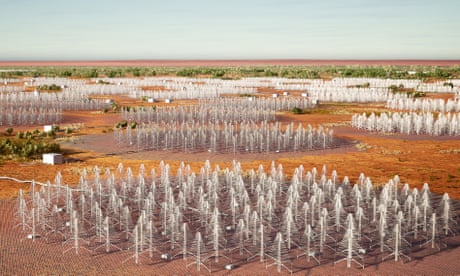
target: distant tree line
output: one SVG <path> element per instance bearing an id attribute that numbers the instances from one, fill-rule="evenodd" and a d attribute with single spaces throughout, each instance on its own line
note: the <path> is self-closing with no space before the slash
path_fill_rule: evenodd
<path id="1" fill-rule="evenodd" d="M 359 66 L 355 65 L 345 66 L 276 66 L 238 66 L 216 67 L 199 66 L 193 67 L 155 66 L 130 66 L 70 67 L 53 67 L 49 66 L 39 67 L 25 67 L 18 68 L 18 71 L 14 71 L 14 67 L 7 67 L 8 71 L 0 72 L 0 78 L 11 78 L 24 76 L 29 77 L 64 77 L 87 78 L 107 77 L 111 78 L 120 77 L 139 77 L 162 76 L 201 77 L 206 77 L 226 79 L 236 79 L 244 77 L 273 77 L 296 78 L 307 78 L 312 79 L 338 77 L 357 77 L 403 79 L 445 79 L 460 78 L 460 66 L 449 66 L 445 67 L 427 66 Z"/>

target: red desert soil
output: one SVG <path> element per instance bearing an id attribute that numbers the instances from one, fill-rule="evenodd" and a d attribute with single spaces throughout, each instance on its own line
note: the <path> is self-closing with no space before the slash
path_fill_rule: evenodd
<path id="1" fill-rule="evenodd" d="M 323 105 L 319 113 L 298 115 L 286 114 L 277 117 L 284 123 L 294 121 L 315 126 L 322 124 L 327 127 L 334 127 L 335 135 L 354 141 L 357 145 L 325 151 L 298 153 L 258 154 L 219 154 L 215 155 L 204 153 L 196 154 L 161 152 L 145 152 L 125 154 L 118 156 L 109 156 L 105 154 L 119 151 L 110 132 L 116 122 L 120 120 L 117 114 L 97 112 L 68 112 L 63 115 L 63 125 L 75 123 L 81 124 L 82 129 L 73 134 L 73 137 L 64 138 L 63 148 L 68 153 L 67 157 L 81 161 L 54 166 L 44 165 L 37 161 L 24 164 L 16 162 L 4 162 L 0 164 L 0 174 L 23 179 L 35 179 L 40 181 L 53 180 L 59 170 L 69 184 L 75 184 L 79 177 L 75 168 L 92 166 L 96 165 L 113 169 L 122 161 L 135 170 L 142 162 L 148 167 L 157 166 L 161 160 L 171 164 L 173 171 L 182 161 L 189 162 L 193 169 L 198 170 L 207 159 L 221 167 L 230 165 L 232 160 L 241 160 L 244 169 L 256 168 L 260 163 L 268 167 L 272 160 L 282 163 L 286 173 L 290 174 L 302 163 L 306 169 L 326 165 L 329 171 L 336 170 L 340 177 L 348 176 L 352 182 L 362 173 L 372 178 L 374 184 L 384 184 L 397 173 L 403 183 L 408 183 L 413 187 L 421 187 L 425 182 L 429 183 L 432 190 L 439 193 L 448 192 L 452 198 L 460 199 L 460 137 L 443 137 L 395 135 L 379 135 L 353 129 L 346 125 L 354 111 L 359 113 L 382 109 L 377 106 L 355 105 L 334 106 Z M 17 189 L 20 185 L 9 182 L 0 181 L 0 193 L 8 197 L 15 196 Z M 7 127 L 1 127 L 0 132 L 4 132 Z M 83 134 L 92 134 L 86 138 Z M 28 129 L 38 128 L 35 126 Z"/>
<path id="2" fill-rule="evenodd" d="M 95 252 L 82 249 L 76 254 L 69 243 L 62 244 L 52 239 L 48 242 L 42 238 L 35 241 L 25 238 L 26 234 L 15 226 L 16 222 L 13 216 L 15 201 L 0 199 L 0 245 L 1 275 L 131 275 L 211 275 L 202 267 L 200 273 L 196 269 L 196 265 L 187 266 L 194 261 L 190 257 L 186 260 L 179 259 L 169 262 L 161 261 L 159 252 L 154 252 L 152 260 L 146 255 L 140 257 L 140 265 L 136 265 L 132 258 L 133 254 L 132 250 L 114 251 L 108 254 L 100 250 Z M 373 264 L 361 269 L 354 265 L 347 269 L 344 261 L 335 265 L 330 262 L 318 266 L 314 261 L 307 263 L 306 261 L 293 264 L 294 275 L 355 275 L 359 274 L 402 275 L 454 275 L 459 273 L 460 267 L 458 260 L 460 253 L 460 247 L 439 252 L 436 250 L 426 249 L 421 257 L 415 257 L 412 261 L 405 263 L 388 260 L 382 263 Z M 270 275 L 279 274 L 273 266 L 267 269 L 265 263 L 260 263 L 256 260 L 250 263 L 245 263 L 230 272 L 223 269 L 225 262 L 221 261 L 216 265 L 212 261 L 207 263 L 214 275 Z M 288 274 L 284 268 L 280 274 Z M 369 264 L 373 262 L 372 258 L 367 260 Z M 303 269 L 298 267 L 308 267 Z"/>
<path id="3" fill-rule="evenodd" d="M 320 107 L 321 112 L 300 115 L 280 114 L 279 119 L 286 123 L 292 121 L 315 125 L 323 124 L 327 127 L 333 127 L 337 136 L 356 141 L 350 146 L 331 150 L 299 153 L 261 154 L 245 155 L 222 154 L 214 155 L 204 153 L 196 154 L 161 152 L 124 153 L 118 156 L 111 156 L 107 154 L 118 150 L 109 130 L 119 119 L 118 114 L 97 112 L 69 112 L 64 114 L 63 124 L 80 124 L 82 128 L 74 133 L 72 137 L 62 138 L 63 148 L 69 161 L 73 162 L 54 166 L 42 164 L 38 161 L 34 162 L 23 162 L 3 161 L 0 165 L 0 176 L 8 176 L 26 180 L 34 179 L 41 182 L 52 181 L 58 172 L 62 172 L 64 183 L 71 185 L 75 185 L 83 168 L 91 168 L 96 165 L 100 168 L 114 170 L 121 161 L 125 167 L 131 167 L 135 174 L 142 163 L 148 168 L 157 167 L 162 159 L 171 165 L 171 172 L 174 174 L 181 161 L 188 163 L 196 173 L 207 158 L 214 165 L 218 164 L 221 168 L 230 166 L 233 159 L 241 160 L 243 169 L 257 168 L 260 163 L 267 169 L 273 160 L 282 164 L 286 174 L 290 176 L 295 168 L 302 164 L 308 170 L 314 167 L 321 168 L 324 163 L 330 172 L 336 169 L 341 180 L 346 174 L 353 184 L 361 172 L 370 177 L 375 185 L 383 184 L 396 174 L 400 176 L 402 183 L 408 183 L 413 187 L 421 187 L 425 181 L 429 183 L 432 191 L 439 193 L 448 192 L 452 198 L 460 199 L 460 137 L 445 137 L 390 135 L 380 135 L 352 129 L 346 123 L 354 112 L 362 113 L 382 109 L 378 106 L 354 105 L 333 106 L 325 104 Z M 14 211 L 15 197 L 19 188 L 28 189 L 29 185 L 2 180 L 0 186 L 0 275 L 58 274 L 111 275 L 131 274 L 142 275 L 152 274 L 165 275 L 190 275 L 207 274 L 207 271 L 196 272 L 195 266 L 185 267 L 185 261 L 161 262 L 157 255 L 154 260 L 144 260 L 142 265 L 135 265 L 132 260 L 123 263 L 133 252 L 127 251 L 110 254 L 88 253 L 82 250 L 78 256 L 73 252 L 62 253 L 64 247 L 59 243 L 47 243 L 42 239 L 34 242 L 25 238 L 26 234 L 15 228 Z M 432 253 L 404 264 L 391 260 L 368 266 L 363 270 L 356 268 L 346 269 L 345 263 L 315 266 L 299 271 L 297 275 L 354 274 L 406 274 L 451 275 L 460 273 L 460 247 Z M 254 262 L 241 266 L 229 274 L 239 275 L 260 275 L 275 274 L 277 270 L 272 267 L 267 270 L 264 264 Z M 212 270 L 219 275 L 228 275 L 228 270 Z M 0 132 L 4 132 L 7 127 L 1 127 Z M 73 62 L 68 65 L 79 65 Z M 28 128 L 35 129 L 37 125 Z"/>
<path id="4" fill-rule="evenodd" d="M 109 113 L 80 114 L 66 113 L 63 121 L 70 123 L 84 123 L 85 127 L 64 145 L 71 157 L 81 161 L 56 166 L 44 165 L 37 162 L 26 163 L 6 162 L 0 165 L 0 174 L 27 180 L 32 179 L 42 182 L 53 180 L 58 170 L 62 173 L 64 182 L 72 185 L 78 182 L 79 174 L 83 168 L 91 169 L 95 165 L 102 169 L 108 168 L 115 170 L 119 162 L 123 162 L 124 166 L 133 168 L 135 174 L 140 164 L 145 164 L 146 168 L 158 167 L 160 160 L 164 160 L 171 165 L 173 175 L 182 160 L 190 164 L 194 171 L 198 171 L 204 160 L 209 159 L 213 165 L 218 164 L 223 168 L 230 166 L 233 159 L 241 160 L 243 169 L 257 168 L 260 163 L 269 168 L 272 159 L 282 164 L 286 174 L 291 175 L 294 168 L 302 164 L 308 169 L 326 164 L 329 171 L 336 169 L 341 179 L 347 174 L 353 183 L 362 171 L 377 185 L 384 183 L 398 173 L 403 183 L 408 182 L 413 187 L 421 187 L 424 182 L 428 182 L 432 191 L 440 193 L 449 192 L 451 197 L 459 199 L 460 160 L 458 151 L 453 151 L 460 148 L 459 137 L 441 137 L 369 134 L 363 131 L 357 131 L 347 126 L 335 127 L 336 136 L 349 138 L 360 142 L 360 151 L 354 146 L 325 151 L 289 154 L 265 154 L 245 155 L 222 154 L 214 155 L 203 153 L 193 154 L 162 152 L 145 152 L 108 156 L 103 153 L 116 151 L 116 146 L 110 133 L 103 137 L 102 130 L 112 126 L 117 119 L 116 115 Z M 131 251 L 114 252 L 110 254 L 81 251 L 77 255 L 72 251 L 61 253 L 71 247 L 57 242 L 47 242 L 41 238 L 34 242 L 24 238 L 27 234 L 14 227 L 16 223 L 13 217 L 15 203 L 14 197 L 19 188 L 28 189 L 29 185 L 0 180 L 0 243 L 1 275 L 22 274 L 70 274 L 99 275 L 103 274 L 168 275 L 198 275 L 209 274 L 203 268 L 199 273 L 194 266 L 185 267 L 190 261 L 177 260 L 170 262 L 161 262 L 157 252 L 153 259 L 141 258 L 141 265 L 136 265 L 132 259 L 122 263 L 132 255 Z M 454 240 L 451 248 L 440 252 L 425 249 L 424 254 L 407 263 L 389 261 L 373 263 L 370 259 L 364 270 L 354 266 L 348 270 L 343 262 L 335 265 L 330 262 L 318 266 L 313 263 L 299 265 L 296 275 L 316 275 L 335 274 L 339 275 L 362 274 L 375 274 L 394 275 L 398 274 L 451 275 L 460 273 L 460 248 L 455 245 L 459 242 Z M 287 122 L 293 120 L 314 125 L 321 124 L 342 123 L 352 116 L 345 112 L 328 116 L 317 114 L 293 115 L 289 114 L 281 115 L 280 120 Z M 232 272 L 236 275 L 264 275 L 277 273 L 275 268 L 266 269 L 264 264 L 253 262 L 243 264 Z M 222 269 L 224 263 L 219 263 L 219 267 L 212 267 L 213 274 L 226 275 L 230 273 Z M 346 109 L 368 110 L 367 106 L 353 106 Z M 77 136 L 82 133 L 93 134 L 88 136 Z"/>

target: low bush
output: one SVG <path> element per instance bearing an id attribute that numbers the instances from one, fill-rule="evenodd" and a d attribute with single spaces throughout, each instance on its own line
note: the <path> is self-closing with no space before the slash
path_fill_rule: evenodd
<path id="1" fill-rule="evenodd" d="M 2 156 L 2 159 L 7 159 L 10 157 L 18 157 L 27 159 L 32 158 L 38 157 L 44 153 L 53 153 L 60 152 L 60 145 L 56 143 L 52 142 L 40 141 L 36 141 L 32 139 L 20 140 L 12 140 L 8 139 L 0 139 L 0 156 Z"/>
<path id="2" fill-rule="evenodd" d="M 294 114 L 303 114 L 303 110 L 301 108 L 295 107 L 291 109 L 291 112 Z"/>

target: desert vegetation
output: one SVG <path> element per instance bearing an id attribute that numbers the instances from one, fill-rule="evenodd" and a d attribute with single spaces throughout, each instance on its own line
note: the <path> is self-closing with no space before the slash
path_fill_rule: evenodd
<path id="1" fill-rule="evenodd" d="M 225 78 L 230 79 L 248 77 L 278 77 L 296 79 L 319 79 L 326 75 L 330 77 L 359 78 L 403 79 L 407 78 L 412 79 L 451 79 L 460 77 L 460 66 L 391 66 L 353 65 L 337 66 L 325 65 L 311 66 L 285 66 L 281 65 L 273 66 L 266 66 L 221 66 L 217 67 L 207 66 L 195 66 L 188 67 L 166 66 L 118 66 L 114 67 L 106 66 L 102 67 L 82 66 L 65 66 L 45 67 L 25 66 L 18 67 L 17 71 L 12 67 L 7 67 L 8 71 L 0 72 L 0 78 L 31 77 L 58 77 L 89 78 L 106 77 L 110 78 L 123 77 L 147 77 L 167 75 L 181 77 L 202 77 Z"/>

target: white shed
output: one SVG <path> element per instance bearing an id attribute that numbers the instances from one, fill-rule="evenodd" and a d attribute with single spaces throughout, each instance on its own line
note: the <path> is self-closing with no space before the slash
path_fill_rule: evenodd
<path id="1" fill-rule="evenodd" d="M 288 96 L 289 94 L 289 92 L 285 91 L 284 93 L 283 91 L 283 96 Z"/>
<path id="2" fill-rule="evenodd" d="M 34 90 L 33 94 L 34 92 L 34 96 L 40 96 L 40 91 L 36 90 Z"/>
<path id="3" fill-rule="evenodd" d="M 278 98 L 279 96 L 279 95 L 275 93 L 273 94 L 272 95 L 273 98 Z"/>
<path id="4" fill-rule="evenodd" d="M 155 101 L 156 100 L 152 97 L 149 97 L 147 100 L 148 103 L 154 103 Z"/>
<path id="5" fill-rule="evenodd" d="M 44 165 L 45 164 L 49 164 L 53 165 L 58 164 L 62 164 L 63 162 L 63 156 L 62 154 L 54 153 L 47 153 L 42 155 Z"/>
<path id="6" fill-rule="evenodd" d="M 308 93 L 301 93 L 301 96 L 304 97 L 308 97 Z"/>
<path id="7" fill-rule="evenodd" d="M 43 129 L 44 132 L 49 132 L 53 130 L 53 126 L 51 125 L 45 125 Z"/>
<path id="8" fill-rule="evenodd" d="M 172 101 L 172 99 L 165 99 L 165 101 L 163 102 L 167 103 L 171 103 Z"/>

